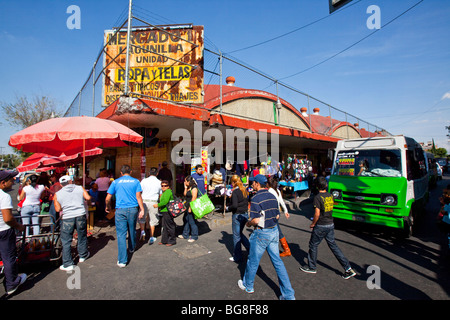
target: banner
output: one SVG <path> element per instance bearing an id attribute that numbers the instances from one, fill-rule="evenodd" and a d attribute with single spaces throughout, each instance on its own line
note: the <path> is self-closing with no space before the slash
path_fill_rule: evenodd
<path id="1" fill-rule="evenodd" d="M 129 75 L 129 92 L 139 93 L 151 97 L 160 98 L 176 102 L 195 103 L 203 104 L 203 54 L 204 46 L 203 42 L 204 32 L 203 26 L 190 26 L 177 27 L 173 26 L 169 28 L 153 28 L 137 29 L 132 31 L 130 42 Z M 126 73 L 125 67 L 126 57 L 127 33 L 122 31 L 115 35 L 113 30 L 104 32 L 105 50 L 104 58 L 103 95 L 102 103 L 104 107 L 109 106 L 124 93 Z"/>

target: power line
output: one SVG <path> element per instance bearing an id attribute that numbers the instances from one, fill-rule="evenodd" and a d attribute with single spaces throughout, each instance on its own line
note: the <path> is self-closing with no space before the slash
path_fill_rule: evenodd
<path id="1" fill-rule="evenodd" d="M 245 50 L 259 46 L 275 40 L 279 39 L 288 35 L 296 32 L 313 25 L 329 17 L 345 10 L 362 1 L 363 0 L 359 0 L 347 6 L 346 6 L 339 10 L 334 12 L 333 14 L 329 14 L 312 22 L 298 28 L 275 37 L 246 47 L 229 52 L 226 52 L 229 54 Z"/>
<path id="2" fill-rule="evenodd" d="M 421 0 L 415 4 L 394 18 L 384 25 L 379 29 L 377 29 L 368 35 L 357 41 L 344 49 L 333 55 L 317 63 L 312 66 L 295 73 L 280 79 L 281 80 L 283 80 L 306 72 L 329 61 L 330 60 L 347 51 L 373 35 L 398 19 L 417 6 L 425 0 Z"/>

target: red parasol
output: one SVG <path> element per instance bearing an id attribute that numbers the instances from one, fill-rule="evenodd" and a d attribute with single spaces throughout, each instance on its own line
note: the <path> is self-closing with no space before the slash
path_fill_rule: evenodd
<path id="1" fill-rule="evenodd" d="M 84 151 L 98 147 L 116 147 L 127 146 L 126 141 L 137 143 L 142 143 L 143 137 L 127 127 L 111 120 L 104 119 L 93 117 L 82 116 L 80 117 L 71 117 L 55 118 L 43 121 L 33 125 L 10 136 L 9 145 L 25 152 L 35 152 L 46 153 L 50 155 L 60 156 L 63 152 L 66 155 L 71 155 L 79 152 L 83 152 L 83 168 L 85 168 L 85 160 Z"/>
<path id="2" fill-rule="evenodd" d="M 66 155 L 71 155 L 86 150 L 92 149 L 98 147 L 115 147 L 128 146 L 124 141 L 128 141 L 136 143 L 142 143 L 143 137 L 124 125 L 110 120 L 93 117 L 82 117 L 74 117 L 54 118 L 40 122 L 16 133 L 10 136 L 9 145 L 25 152 L 36 152 L 59 156 L 63 153 Z"/>
<path id="3" fill-rule="evenodd" d="M 54 168 L 48 166 L 58 166 L 75 163 L 81 160 L 83 156 L 82 152 L 72 155 L 66 156 L 64 154 L 58 157 L 46 154 L 40 153 L 36 153 L 32 155 L 26 159 L 16 168 L 18 172 L 22 172 L 37 169 L 36 172 L 51 170 Z M 91 150 L 86 150 L 84 155 L 91 158 L 96 156 L 102 154 L 103 150 L 99 148 L 95 148 Z M 40 170 L 43 168 L 48 168 L 45 170 Z"/>

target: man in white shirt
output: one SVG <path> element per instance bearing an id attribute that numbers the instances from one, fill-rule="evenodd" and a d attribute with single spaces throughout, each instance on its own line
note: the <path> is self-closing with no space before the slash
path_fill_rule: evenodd
<path id="1" fill-rule="evenodd" d="M 150 234 L 149 245 L 153 244 L 156 240 L 154 236 L 155 227 L 159 224 L 159 220 L 158 207 L 155 208 L 153 205 L 158 203 L 159 196 L 162 192 L 161 181 L 156 178 L 158 168 L 152 167 L 149 172 L 149 176 L 141 181 L 142 193 L 142 197 L 144 205 L 145 213 L 143 218 L 138 220 L 141 230 L 141 240 L 145 239 L 145 226 L 148 216 L 150 224 Z"/>
<path id="2" fill-rule="evenodd" d="M 26 227 L 16 221 L 12 213 L 12 208 L 13 208 L 11 196 L 4 191 L 11 189 L 11 188 L 14 183 L 14 178 L 18 173 L 14 171 L 0 171 L 0 208 L 1 212 L 0 219 L 0 253 L 3 263 L 5 278 L 5 285 L 8 296 L 9 295 L 15 292 L 20 285 L 24 283 L 27 278 L 26 273 L 18 274 L 16 263 L 16 240 L 15 229 L 24 232 Z"/>

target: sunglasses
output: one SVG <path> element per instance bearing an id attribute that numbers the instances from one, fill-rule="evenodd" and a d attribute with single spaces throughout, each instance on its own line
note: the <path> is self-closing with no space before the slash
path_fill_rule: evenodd
<path id="1" fill-rule="evenodd" d="M 161 185 L 161 187 L 170 187 L 167 185 Z"/>

